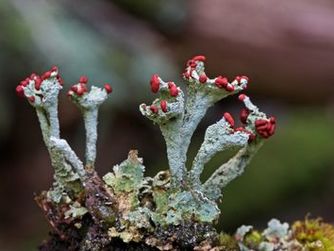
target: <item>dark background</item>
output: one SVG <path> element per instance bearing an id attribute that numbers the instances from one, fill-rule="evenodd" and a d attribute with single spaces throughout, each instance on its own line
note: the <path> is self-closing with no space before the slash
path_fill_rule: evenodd
<path id="1" fill-rule="evenodd" d="M 158 73 L 166 80 L 175 80 L 180 83 L 180 75 L 188 58 L 198 54 L 207 55 L 207 72 L 211 77 L 222 74 L 232 78 L 240 73 L 250 76 L 251 82 L 247 92 L 264 111 L 277 117 L 278 127 L 276 135 L 265 144 L 242 177 L 235 181 L 225 190 L 219 227 L 231 233 L 241 224 L 253 224 L 262 228 L 272 216 L 287 221 L 302 219 L 309 213 L 314 217 L 321 216 L 327 221 L 334 222 L 334 149 L 334 2 L 329 0 L 280 0 L 187 0 L 153 0 L 133 1 L 129 0 L 103 1 L 64 0 L 58 1 L 34 0 L 0 0 L 0 229 L 0 250 L 35 250 L 39 242 L 46 237 L 49 228 L 34 200 L 32 195 L 50 187 L 52 180 L 52 172 L 47 152 L 43 144 L 37 119 L 33 110 L 26 101 L 15 96 L 15 86 L 32 72 L 41 73 L 57 64 L 65 81 L 65 89 L 77 81 L 80 75 L 86 74 L 92 83 L 99 85 L 111 81 L 114 91 L 109 100 L 101 109 L 100 118 L 97 169 L 101 175 L 126 158 L 128 150 L 136 148 L 144 159 L 148 175 L 154 175 L 158 170 L 167 168 L 164 141 L 157 127 L 139 114 L 138 105 L 153 99 L 148 83 L 151 74 Z M 68 100 L 63 90 L 60 99 L 60 116 L 62 135 L 82 158 L 84 149 L 84 134 L 81 115 Z M 188 158 L 194 156 L 203 138 L 205 128 L 219 119 L 226 110 L 237 116 L 241 106 L 236 96 L 225 99 L 212 108 L 195 133 Z M 218 165 L 228 158 L 229 154 L 220 154 L 209 163 L 205 176 L 209 175 Z"/>

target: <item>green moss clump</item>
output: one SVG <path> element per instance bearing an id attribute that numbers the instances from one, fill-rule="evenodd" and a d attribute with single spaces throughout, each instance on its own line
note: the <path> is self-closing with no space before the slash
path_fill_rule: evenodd
<path id="1" fill-rule="evenodd" d="M 255 230 L 253 230 L 245 236 L 244 241 L 244 242 L 247 247 L 254 248 L 258 247 L 263 240 L 263 238 L 260 232 Z"/>
<path id="2" fill-rule="evenodd" d="M 219 240 L 218 238 L 219 244 L 219 248 L 220 246 L 221 250 L 230 251 L 235 251 L 240 250 L 240 249 L 236 240 L 235 239 L 235 238 L 228 234 L 222 232 L 222 233 L 219 234 Z"/>
<path id="3" fill-rule="evenodd" d="M 334 226 L 323 222 L 321 219 L 306 219 L 303 221 L 297 221 L 293 224 L 292 229 L 293 233 L 293 237 L 304 246 L 307 250 L 314 251 L 334 251 Z"/>

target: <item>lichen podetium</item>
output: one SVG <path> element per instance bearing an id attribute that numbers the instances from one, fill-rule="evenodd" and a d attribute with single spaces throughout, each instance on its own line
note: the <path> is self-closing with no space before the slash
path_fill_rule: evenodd
<path id="1" fill-rule="evenodd" d="M 247 88 L 249 80 L 247 76 L 238 76 L 230 83 L 226 77 L 220 76 L 210 79 L 205 72 L 204 63 L 206 59 L 202 56 L 196 56 L 187 62 L 183 75 L 186 85 L 186 94 L 173 81 L 164 81 L 155 73 L 150 80 L 151 91 L 159 96 L 151 105 L 141 104 L 139 108 L 141 113 L 160 127 L 166 143 L 169 170 L 160 172 L 153 178 L 144 176 L 145 167 L 136 150 L 131 150 L 127 159 L 101 178 L 95 172 L 98 109 L 112 91 L 110 84 L 105 84 L 103 88 L 93 86 L 88 90 L 88 78 L 84 76 L 68 91 L 68 96 L 78 107 L 83 115 L 86 132 L 86 158 L 84 164 L 77 156 L 66 141 L 60 137 L 57 107 L 59 91 L 63 88 L 57 66 L 40 76 L 33 74 L 18 85 L 16 91 L 19 96 L 26 97 L 28 101 L 36 110 L 40 124 L 44 141 L 47 147 L 54 170 L 54 183 L 50 189 L 36 197 L 36 201 L 44 212 L 52 227 L 53 233 L 51 239 L 41 245 L 41 250 L 113 250 L 117 247 L 135 250 L 178 250 L 191 249 L 200 250 L 204 246 L 214 247 L 219 241 L 219 236 L 213 227 L 221 214 L 217 204 L 226 185 L 244 172 L 246 166 L 265 140 L 274 134 L 276 125 L 275 117 L 269 117 L 258 109 L 245 94 L 240 94 L 239 99 L 245 106 L 240 112 L 241 127 L 236 127 L 232 115 L 226 112 L 219 121 L 208 127 L 205 133 L 204 140 L 194 159 L 190 171 L 186 168 L 187 153 L 193 133 L 208 109 L 221 99 L 239 93 Z M 211 177 L 203 183 L 200 178 L 206 165 L 218 152 L 237 147 L 238 151 L 230 160 L 218 167 Z"/>

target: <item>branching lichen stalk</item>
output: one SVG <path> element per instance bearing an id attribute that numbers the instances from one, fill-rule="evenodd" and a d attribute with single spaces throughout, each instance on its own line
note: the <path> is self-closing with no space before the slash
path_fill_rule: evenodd
<path id="1" fill-rule="evenodd" d="M 183 143 L 183 138 L 181 138 L 179 134 L 171 133 L 179 130 L 180 126 L 180 121 L 176 121 L 174 122 L 159 126 L 166 142 L 167 154 L 168 159 L 172 178 L 172 186 L 175 187 L 184 186 L 183 182 L 185 181 L 186 173 L 186 169 L 184 164 L 181 160 L 180 147 Z"/>
<path id="2" fill-rule="evenodd" d="M 260 142 L 250 144 L 244 147 L 238 151 L 238 153 L 227 162 L 220 166 L 204 184 L 203 187 L 204 192 L 210 199 L 215 200 L 219 199 L 221 196 L 221 190 L 233 180 L 242 174 L 252 158 L 261 147 L 263 145 L 263 141 L 261 139 Z"/>
<path id="3" fill-rule="evenodd" d="M 45 111 L 41 108 L 37 107 L 36 109 L 36 113 L 40 124 L 43 140 L 49 151 L 50 147 L 49 145 L 50 131 L 48 120 L 46 116 Z"/>
<path id="4" fill-rule="evenodd" d="M 245 132 L 239 131 L 234 132 L 234 130 L 226 120 L 223 118 L 218 122 L 208 127 L 206 131 L 204 141 L 201 146 L 193 162 L 192 168 L 190 172 L 190 177 L 196 189 L 200 189 L 201 185 L 200 177 L 203 171 L 205 165 L 211 159 L 219 152 L 235 147 L 241 147 L 247 144 L 250 135 Z"/>
<path id="5" fill-rule="evenodd" d="M 58 104 L 57 99 L 56 99 L 53 104 L 46 106 L 45 109 L 49 123 L 50 127 L 50 137 L 54 137 L 59 139 L 60 137 L 59 121 L 58 116 Z"/>
<path id="6" fill-rule="evenodd" d="M 221 86 L 217 87 L 217 81 L 221 80 L 220 76 L 213 79 L 209 79 L 204 72 L 204 62 L 197 60 L 195 65 L 188 62 L 186 72 L 184 73 L 185 79 L 188 83 L 187 88 L 188 95 L 186 100 L 185 111 L 185 115 L 180 133 L 183 139 L 183 143 L 180 148 L 181 162 L 186 163 L 187 159 L 187 152 L 190 144 L 192 136 L 198 125 L 205 115 L 208 109 L 216 102 L 228 96 L 236 93 L 246 88 L 248 79 L 243 76 L 240 80 L 240 86 L 238 81 L 235 80 L 230 83 L 226 83 L 226 89 L 222 89 Z M 205 76 L 205 83 L 201 78 L 201 76 Z"/>
<path id="7" fill-rule="evenodd" d="M 187 153 L 193 134 L 197 127 L 199 123 L 205 115 L 208 108 L 213 104 L 210 104 L 208 99 L 204 98 L 205 94 L 198 93 L 196 90 L 193 90 L 194 94 L 187 97 L 185 109 L 185 114 L 180 132 L 179 132 L 182 137 L 182 143 L 180 146 L 180 157 L 181 157 L 180 161 L 186 166 L 187 157 Z"/>
<path id="8" fill-rule="evenodd" d="M 142 114 L 152 120 L 153 122 L 158 124 L 164 137 L 166 144 L 168 161 L 171 174 L 171 184 L 174 189 L 185 185 L 186 177 L 186 168 L 180 154 L 181 153 L 180 149 L 184 143 L 184 139 L 180 133 L 183 121 L 184 113 L 184 95 L 181 89 L 176 86 L 174 82 L 164 82 L 161 78 L 156 75 L 154 75 L 151 80 L 151 85 L 152 91 L 159 92 L 160 97 L 153 102 L 149 107 L 145 104 L 140 104 L 140 110 Z"/>
<path id="9" fill-rule="evenodd" d="M 60 161 L 62 161 L 62 158 L 66 158 L 65 159 L 73 168 L 75 173 L 79 175 L 80 179 L 83 180 L 86 178 L 86 175 L 83 164 L 68 144 L 66 140 L 60 139 L 54 138 L 56 137 L 51 137 L 50 140 L 51 149 L 55 149 L 53 150 L 58 153 L 56 154 L 62 157 L 61 158 Z"/>

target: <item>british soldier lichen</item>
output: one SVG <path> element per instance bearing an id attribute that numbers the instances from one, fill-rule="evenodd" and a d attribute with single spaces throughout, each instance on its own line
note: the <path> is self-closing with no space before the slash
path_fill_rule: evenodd
<path id="1" fill-rule="evenodd" d="M 50 190 L 37 198 L 38 203 L 46 214 L 55 232 L 61 236 L 66 235 L 63 224 L 79 229 L 88 224 L 81 236 L 81 250 L 98 250 L 112 242 L 113 237 L 119 237 L 125 242 L 136 241 L 163 249 L 173 249 L 174 242 L 180 238 L 191 246 L 216 238 L 212 226 L 220 214 L 217 202 L 221 195 L 221 191 L 228 183 L 241 174 L 252 157 L 261 146 L 264 140 L 275 133 L 275 117 L 268 117 L 255 106 L 245 94 L 238 95 L 246 107 L 240 112 L 241 127 L 236 127 L 233 117 L 228 112 L 217 122 L 207 128 L 202 145 L 193 161 L 189 172 L 186 166 L 187 153 L 193 133 L 208 109 L 221 99 L 247 89 L 249 79 L 245 76 L 238 76 L 230 83 L 226 77 L 221 76 L 209 78 L 204 69 L 205 56 L 197 56 L 188 61 L 183 76 L 186 83 L 186 94 L 173 81 L 164 81 L 156 74 L 152 76 L 150 83 L 151 91 L 159 95 L 151 105 L 141 104 L 139 108 L 141 113 L 159 126 L 166 141 L 169 170 L 160 172 L 153 178 L 143 176 L 145 169 L 142 159 L 137 157 L 137 150 L 130 151 L 128 159 L 116 166 L 100 180 L 94 168 L 96 156 L 98 109 L 112 91 L 110 84 L 105 84 L 103 88 L 93 86 L 89 91 L 87 86 L 88 78 L 84 76 L 68 91 L 68 96 L 79 108 L 83 115 L 86 132 L 86 159 L 84 165 L 66 141 L 60 137 L 58 117 L 58 95 L 63 86 L 56 66 L 41 76 L 33 74 L 18 85 L 16 91 L 19 96 L 25 97 L 36 110 L 40 124 L 44 141 L 50 154 L 51 163 L 55 171 L 54 184 Z M 227 162 L 218 167 L 211 177 L 203 183 L 200 178 L 208 161 L 219 152 L 224 151 L 231 148 L 239 148 L 238 153 Z M 106 236 L 94 249 L 92 245 L 92 238 L 100 231 Z M 198 231 L 193 235 L 188 235 L 185 229 Z M 85 217 L 91 219 L 91 223 L 84 222 Z M 173 229 L 168 232 L 161 229 Z M 182 231 L 181 235 L 175 234 Z"/>
<path id="2" fill-rule="evenodd" d="M 226 77 L 220 76 L 210 79 L 205 72 L 204 64 L 205 56 L 197 56 L 187 62 L 187 66 L 183 75 L 187 85 L 186 87 L 187 95 L 171 81 L 165 82 L 156 74 L 151 77 L 151 89 L 153 93 L 159 93 L 159 98 L 155 99 L 150 106 L 145 104 L 140 105 L 141 113 L 159 125 L 166 142 L 168 159 L 171 175 L 171 193 L 169 197 L 169 208 L 166 219 L 168 224 L 178 224 L 185 219 L 194 219 L 204 222 L 212 222 L 218 217 L 220 213 L 216 203 L 221 194 L 221 189 L 232 180 L 241 174 L 252 157 L 262 144 L 264 138 L 270 137 L 275 131 L 275 117 L 269 118 L 254 105 L 246 95 L 242 94 L 238 98 L 246 105 L 241 114 L 242 127 L 235 128 L 235 123 L 233 118 L 228 112 L 216 123 L 208 127 L 205 134 L 204 141 L 195 157 L 190 172 L 186 168 L 187 151 L 193 134 L 200 121 L 204 116 L 208 108 L 218 101 L 230 95 L 235 94 L 247 88 L 249 78 L 245 76 L 238 76 L 230 83 Z M 200 178 L 206 163 L 219 152 L 226 150 L 233 147 L 241 148 L 237 154 L 229 161 L 218 168 L 210 178 L 202 185 Z"/>

